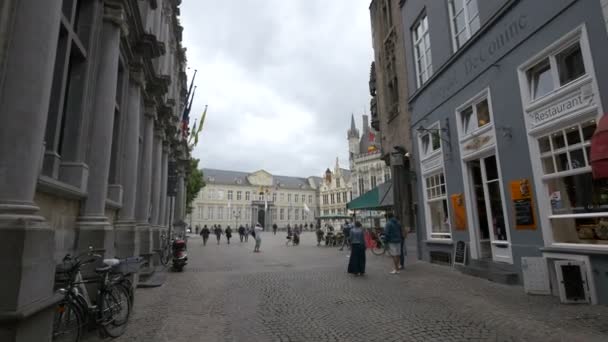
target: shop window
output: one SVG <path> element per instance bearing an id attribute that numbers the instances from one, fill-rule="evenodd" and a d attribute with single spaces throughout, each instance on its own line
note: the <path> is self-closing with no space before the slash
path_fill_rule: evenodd
<path id="1" fill-rule="evenodd" d="M 423 14 L 419 20 L 414 25 L 412 29 L 412 33 L 414 49 L 415 65 L 417 81 L 417 87 L 421 87 L 431 76 L 433 72 L 431 54 L 430 38 L 429 34 L 428 19 L 427 15 Z"/>
<path id="2" fill-rule="evenodd" d="M 555 54 L 549 56 L 528 70 L 527 74 L 530 91 L 530 96 L 532 100 L 540 98 L 559 88 L 564 86 L 578 79 L 586 74 L 586 70 L 579 42 L 577 42 Z"/>
<path id="3" fill-rule="evenodd" d="M 590 149 L 590 140 L 596 127 L 596 121 L 592 119 L 576 125 L 571 126 L 542 137 L 538 139 L 538 143 L 543 171 L 545 175 L 553 175 L 570 170 L 585 169 L 589 172 L 590 163 L 589 159 Z"/>
<path id="4" fill-rule="evenodd" d="M 480 21 L 477 0 L 448 0 L 453 40 L 454 46 L 454 50 L 458 50 L 473 34 L 479 30 L 480 26 Z"/>
<path id="5" fill-rule="evenodd" d="M 430 237 L 437 239 L 447 239 L 451 238 L 448 209 L 448 204 L 446 192 L 446 187 L 444 173 L 443 172 L 432 175 L 425 178 L 425 189 L 429 221 L 426 226 L 430 225 Z"/>

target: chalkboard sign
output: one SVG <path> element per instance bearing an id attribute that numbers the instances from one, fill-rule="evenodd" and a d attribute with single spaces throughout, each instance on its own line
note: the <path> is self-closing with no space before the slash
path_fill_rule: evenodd
<path id="1" fill-rule="evenodd" d="M 521 199 L 513 201 L 514 203 L 516 223 L 517 226 L 523 226 L 534 225 L 534 221 L 532 203 L 531 199 Z"/>
<path id="2" fill-rule="evenodd" d="M 458 264 L 461 265 L 465 265 L 466 263 L 466 257 L 467 247 L 465 242 L 463 241 L 458 241 L 455 248 L 454 255 L 454 265 Z"/>

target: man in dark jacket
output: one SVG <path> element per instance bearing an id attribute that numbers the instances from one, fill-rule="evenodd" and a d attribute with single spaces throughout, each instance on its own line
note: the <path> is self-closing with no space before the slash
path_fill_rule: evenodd
<path id="1" fill-rule="evenodd" d="M 240 242 L 244 242 L 243 241 L 245 237 L 246 231 L 245 233 L 245 229 L 241 224 L 238 229 L 239 236 L 240 240 Z"/>
<path id="2" fill-rule="evenodd" d="M 403 239 L 402 230 L 401 224 L 397 220 L 392 213 L 387 213 L 387 222 L 384 229 L 384 237 L 385 241 L 388 245 L 389 254 L 390 254 L 393 260 L 394 269 L 389 273 L 394 274 L 398 274 L 399 272 L 401 248 L 401 243 Z"/>
<path id="3" fill-rule="evenodd" d="M 342 231 L 344 236 L 342 245 L 340 249 L 338 250 L 342 251 L 344 247 L 345 246 L 349 247 L 350 245 L 350 236 L 351 224 L 347 221 L 345 221 L 344 226 L 343 224 Z"/>

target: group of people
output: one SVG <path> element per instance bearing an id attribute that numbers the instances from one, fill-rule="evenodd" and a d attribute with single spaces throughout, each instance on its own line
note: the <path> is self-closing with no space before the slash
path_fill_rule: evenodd
<path id="1" fill-rule="evenodd" d="M 347 224 L 342 228 L 345 236 L 345 241 L 342 248 L 346 245 L 350 245 L 351 250 L 347 272 L 359 276 L 365 275 L 366 257 L 366 248 L 365 233 L 361 223 L 357 221 L 353 225 Z M 404 266 L 406 250 L 405 249 L 405 240 L 407 232 L 403 230 L 402 226 L 392 213 L 387 213 L 387 221 L 384 228 L 384 240 L 388 247 L 392 260 L 391 260 L 393 268 L 390 274 L 398 274 Z"/>
<path id="2" fill-rule="evenodd" d="M 248 242 L 250 234 L 255 239 L 255 243 L 254 252 L 260 252 L 261 238 L 263 227 L 258 222 L 255 226 L 250 228 L 248 224 L 244 226 L 242 225 L 239 226 L 238 231 L 240 242 Z M 228 244 L 230 244 L 230 240 L 232 237 L 232 230 L 229 225 L 224 231 L 220 225 L 213 225 L 211 230 L 205 224 L 204 227 L 200 230 L 200 234 L 203 240 L 203 246 L 206 246 L 208 240 L 211 233 L 215 234 L 217 240 L 217 244 L 220 245 L 222 235 L 225 235 Z"/>

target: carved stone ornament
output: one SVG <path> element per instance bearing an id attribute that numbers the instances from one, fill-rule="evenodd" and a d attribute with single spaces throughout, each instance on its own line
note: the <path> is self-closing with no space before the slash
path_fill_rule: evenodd
<path id="1" fill-rule="evenodd" d="M 105 21 L 111 22 L 120 27 L 122 36 L 127 36 L 129 32 L 127 23 L 126 22 L 126 16 L 124 8 L 122 1 L 104 1 L 104 13 L 103 17 Z"/>

